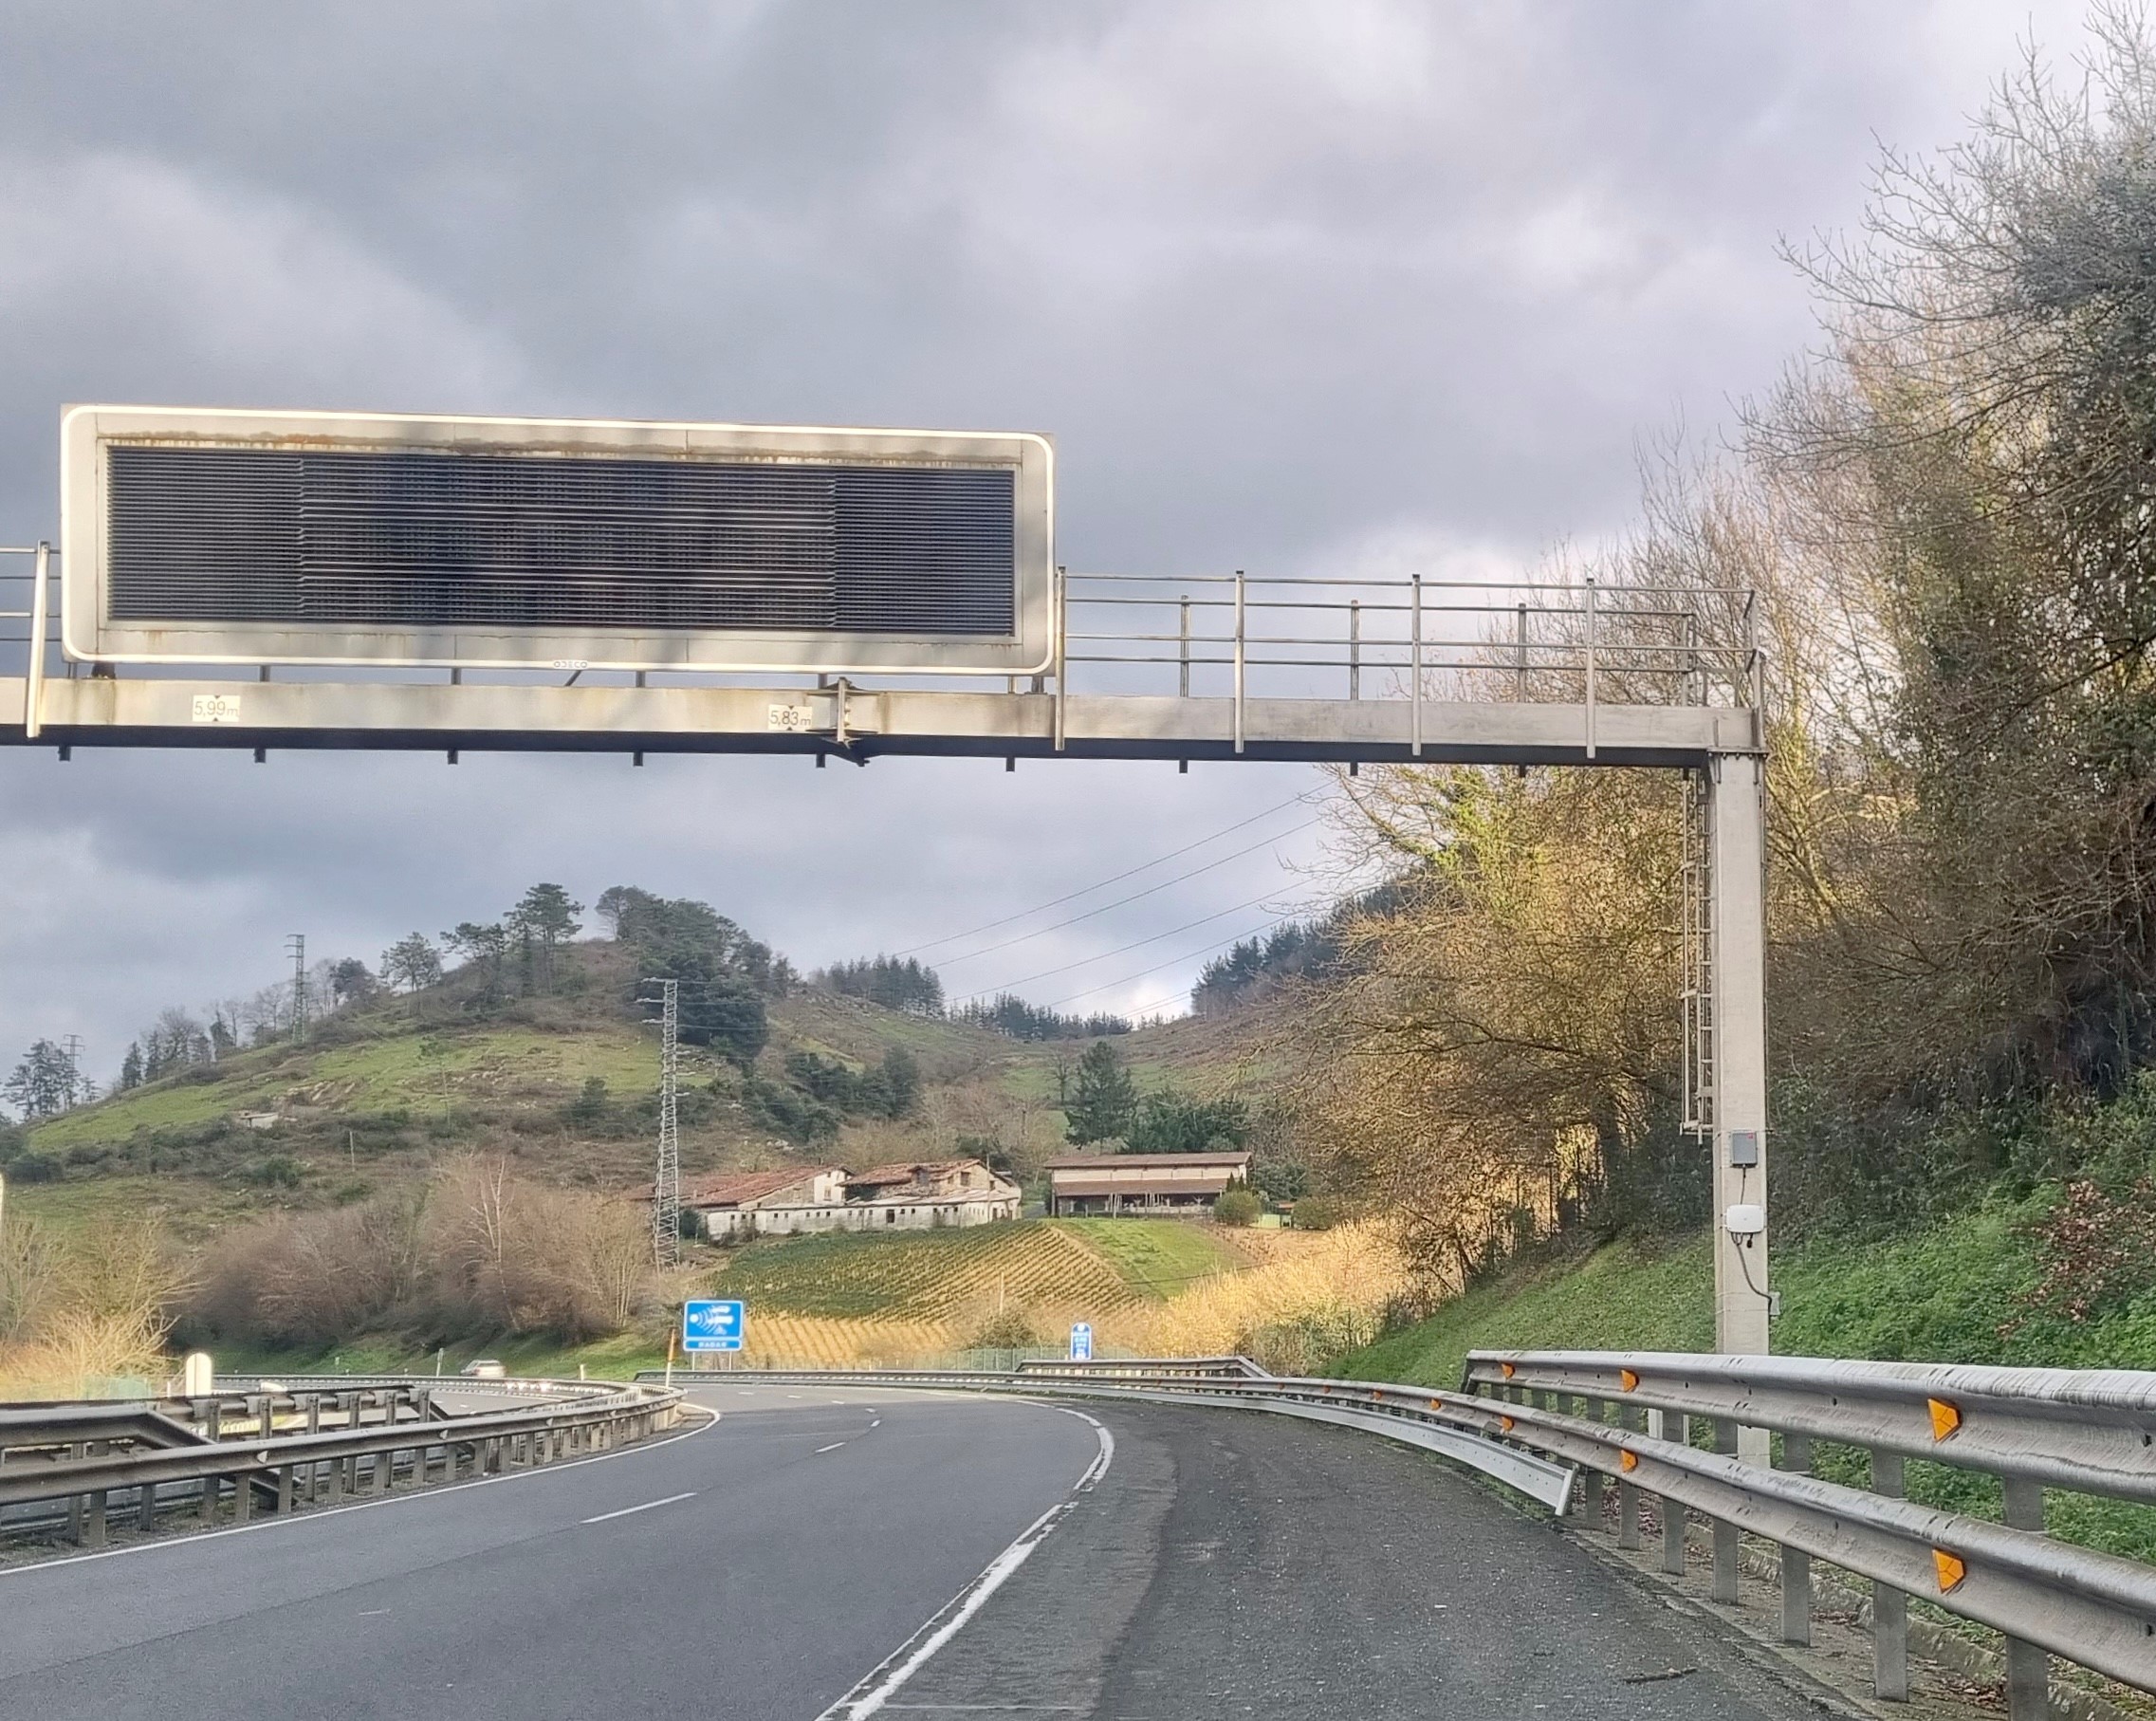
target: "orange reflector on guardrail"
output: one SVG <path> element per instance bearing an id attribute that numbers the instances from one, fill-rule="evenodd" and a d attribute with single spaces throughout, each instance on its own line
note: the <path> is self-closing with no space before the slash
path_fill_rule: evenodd
<path id="1" fill-rule="evenodd" d="M 1629 1472 L 1636 1469 L 1639 1462 L 1638 1456 L 1631 1451 L 1622 1451 L 1620 1456 L 1620 1467 L 1624 1471 Z"/>
<path id="2" fill-rule="evenodd" d="M 1639 1383 L 1639 1378 L 1636 1372 L 1629 1368 L 1620 1368 L 1619 1377 L 1621 1389 L 1628 1392 L 1635 1390 Z"/>
<path id="3" fill-rule="evenodd" d="M 1949 1593 L 1962 1583 L 1966 1576 L 1966 1565 L 1960 1558 L 1942 1550 L 1934 1549 L 1932 1553 L 1940 1592 L 1944 1594 Z"/>
<path id="4" fill-rule="evenodd" d="M 1926 1399 L 1934 1441 L 1943 1441 L 1957 1431 L 1963 1421 L 1959 1408 L 1948 1402 L 1934 1398 Z"/>
<path id="5" fill-rule="evenodd" d="M 1502 1377 L 1507 1379 L 1513 1379 L 1516 1373 L 1515 1365 L 1508 1361 L 1502 1361 L 1500 1365 Z"/>
<path id="6" fill-rule="evenodd" d="M 1440 1398 L 1432 1397 L 1428 1401 L 1428 1408 L 1432 1411 L 1437 1411 L 1443 1409 L 1443 1402 Z"/>
<path id="7" fill-rule="evenodd" d="M 1507 1415 L 1501 1415 L 1500 1420 L 1501 1432 L 1507 1434 L 1512 1433 L 1516 1426 L 1516 1419 Z"/>

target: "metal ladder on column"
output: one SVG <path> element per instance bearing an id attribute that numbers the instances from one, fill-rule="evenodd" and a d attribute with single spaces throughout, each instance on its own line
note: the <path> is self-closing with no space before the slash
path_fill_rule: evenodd
<path id="1" fill-rule="evenodd" d="M 1691 769 L 1681 775 L 1680 955 L 1683 1040 L 1681 1058 L 1682 1129 L 1696 1138 L 1710 1138 L 1715 1129 L 1715 1084 L 1713 931 L 1710 852 L 1710 785 L 1704 770 Z"/>

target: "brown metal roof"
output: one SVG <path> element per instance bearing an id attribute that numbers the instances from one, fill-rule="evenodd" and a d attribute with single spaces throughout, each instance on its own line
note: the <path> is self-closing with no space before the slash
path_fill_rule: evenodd
<path id="1" fill-rule="evenodd" d="M 1086 1170 L 1113 1171 L 1127 1168 L 1146 1168 L 1222 1166 L 1243 1169 L 1249 1165 L 1252 1156 L 1248 1151 L 1240 1150 L 1231 1152 L 1208 1152 L 1183 1154 L 1096 1154 L 1060 1157 L 1045 1161 L 1049 1171 Z"/>

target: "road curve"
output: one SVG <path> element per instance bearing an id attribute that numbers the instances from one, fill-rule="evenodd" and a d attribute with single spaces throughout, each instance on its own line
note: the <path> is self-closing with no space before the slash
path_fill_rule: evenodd
<path id="1" fill-rule="evenodd" d="M 9 1721 L 189 1716 L 547 1718 L 629 1713 L 812 1718 L 910 1636 L 1074 1485 L 1098 1454 L 1096 1432 L 1081 1418 L 1028 1405 L 767 1389 L 725 1396 L 725 1417 L 696 1433 L 597 1459 L 279 1521 L 0 1572 L 0 1716 Z"/>
<path id="2" fill-rule="evenodd" d="M 1815 1713 L 1694 1622 L 1668 1612 L 1549 1526 L 1516 1512 L 1430 1457 L 1350 1432 L 1247 1413 L 1086 1403 L 1115 1439 L 1105 1474 L 1097 1429 L 1060 1407 L 1004 1399 L 765 1385 L 698 1389 L 724 1418 L 699 1433 L 581 1464 L 0 1574 L 0 1719 L 213 1714 L 549 1718 L 641 1712 L 774 1721 L 1056 1715 L 1169 1721 L 1191 1717 L 1637 1717 L 1644 1721 L 1789 1721 Z"/>

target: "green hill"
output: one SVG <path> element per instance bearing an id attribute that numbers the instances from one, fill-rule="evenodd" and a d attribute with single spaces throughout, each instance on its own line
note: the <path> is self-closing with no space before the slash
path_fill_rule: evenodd
<path id="1" fill-rule="evenodd" d="M 249 1216 L 349 1204 L 470 1152 L 504 1156 L 523 1176 L 612 1194 L 648 1182 L 656 1122 L 657 1037 L 632 1001 L 636 962 L 619 945 L 594 939 L 561 951 L 552 990 L 544 995 L 493 995 L 473 967 L 420 990 L 344 1007 L 311 1025 L 307 1038 L 236 1049 L 38 1123 L 12 1138 L 0 1131 L 0 1159 L 16 1210 L 70 1228 L 117 1210 L 157 1209 L 176 1240 L 191 1245 Z M 683 1046 L 680 1115 L 684 1172 L 978 1154 L 1029 1179 L 1045 1157 L 1065 1149 L 1058 1100 L 1083 1042 L 1022 1043 L 967 1022 L 909 1013 L 799 984 L 765 1000 L 769 1040 L 746 1069 L 712 1047 Z M 1118 1041 L 1143 1084 L 1215 1088 L 1251 1074 L 1231 1028 L 1186 1020 L 1145 1029 Z M 918 1095 L 899 1118 L 820 1100 L 802 1088 L 876 1070 L 896 1052 L 918 1071 Z M 1197 1269 L 1164 1256 L 1153 1275 L 1171 1277 Z"/>
<path id="2" fill-rule="evenodd" d="M 630 965 L 614 945 L 595 941 L 565 952 L 557 991 L 545 996 L 490 999 L 468 972 L 421 991 L 343 1009 L 312 1026 L 306 1041 L 237 1049 L 31 1126 L 8 1170 L 19 1210 L 67 1221 L 91 1217 L 104 1202 L 157 1201 L 188 1234 L 262 1211 L 338 1204 L 468 1151 L 504 1154 L 526 1175 L 604 1191 L 647 1182 L 656 1110 L 657 1038 L 630 1002 Z M 681 1136 L 684 1171 L 828 1160 L 859 1164 L 907 1156 L 997 1151 L 1024 1173 L 1061 1141 L 1044 1052 L 982 1028 L 888 1009 L 804 987 L 768 1001 L 769 1041 L 746 1071 L 708 1046 L 682 1048 Z M 802 1054 L 851 1070 L 871 1069 L 897 1049 L 918 1066 L 920 1093 L 909 1115 L 895 1119 L 790 1103 L 801 1099 L 787 1059 Z"/>

